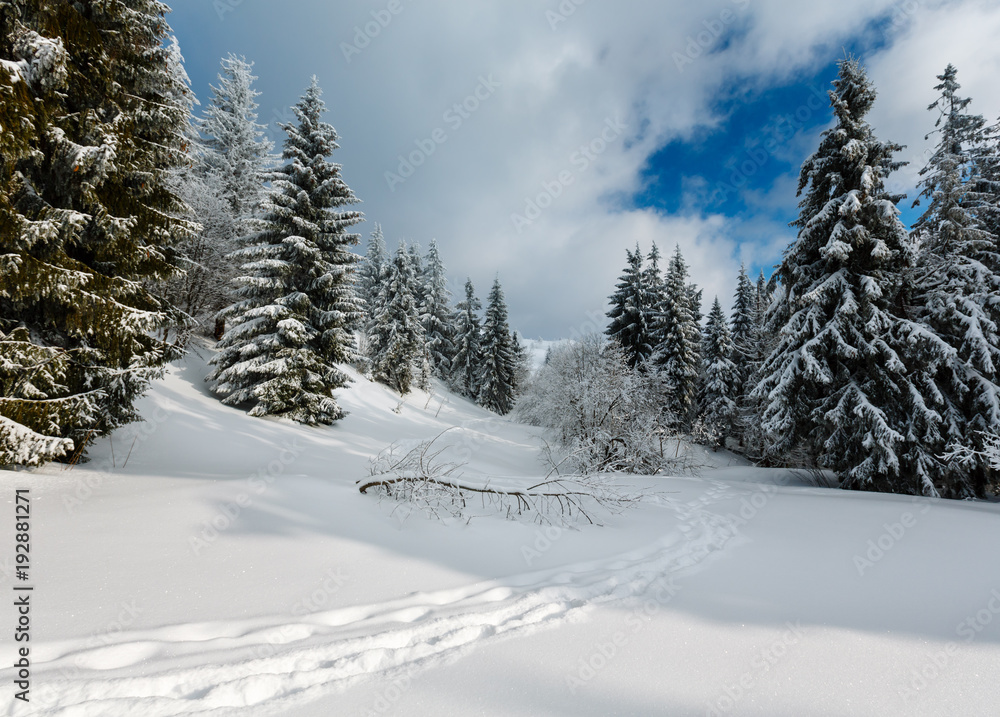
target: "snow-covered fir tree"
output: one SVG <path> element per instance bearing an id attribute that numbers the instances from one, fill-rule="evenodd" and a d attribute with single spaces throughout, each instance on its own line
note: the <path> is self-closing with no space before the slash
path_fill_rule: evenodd
<path id="1" fill-rule="evenodd" d="M 776 345 L 775 335 L 767 328 L 767 310 L 773 289 L 761 269 L 752 295 L 750 330 L 750 339 L 742 352 L 737 346 L 738 364 L 742 385 L 739 400 L 739 419 L 738 423 L 740 450 L 751 459 L 761 464 L 767 464 L 775 458 L 769 455 L 770 439 L 763 427 L 764 399 L 755 393 L 756 387 L 762 379 L 762 368 L 764 361 Z"/>
<path id="2" fill-rule="evenodd" d="M 516 330 L 511 333 L 512 356 L 513 362 L 510 371 L 513 378 L 515 397 L 520 397 L 527 387 L 531 379 L 532 371 L 531 355 L 528 346 L 521 338 Z"/>
<path id="3" fill-rule="evenodd" d="M 15 465 L 33 466 L 65 456 L 74 449 L 73 439 L 60 437 L 65 426 L 84 422 L 92 424 L 97 422 L 101 396 L 99 391 L 73 391 L 67 386 L 72 353 L 55 347 L 42 346 L 32 341 L 27 328 L 20 326 L 7 335 L 0 331 L 0 466 Z"/>
<path id="4" fill-rule="evenodd" d="M 369 238 L 365 256 L 359 265 L 356 284 L 357 292 L 365 308 L 365 313 L 369 320 L 377 312 L 376 303 L 380 288 L 389 264 L 388 254 L 381 226 L 377 222 Z"/>
<path id="5" fill-rule="evenodd" d="M 620 345 L 625 353 L 630 367 L 634 367 L 648 359 L 652 354 L 653 348 L 649 324 L 651 307 L 647 303 L 648 295 L 642 255 L 637 244 L 635 251 L 626 250 L 627 266 L 620 278 L 614 294 L 610 297 L 611 307 L 607 314 L 610 322 L 604 333 Z"/>
<path id="6" fill-rule="evenodd" d="M 913 303 L 917 317 L 933 331 L 950 351 L 941 348 L 931 363 L 929 379 L 940 389 L 940 402 L 934 406 L 943 418 L 938 441 L 932 447 L 937 456 L 967 449 L 965 458 L 929 463 L 928 473 L 936 491 L 947 498 L 984 497 L 992 469 L 982 452 L 988 435 L 1000 432 L 1000 285 L 997 237 L 987 230 L 975 209 L 981 205 L 981 195 L 973 190 L 979 182 L 973 151 L 982 138 L 984 118 L 966 112 L 970 99 L 958 97 L 957 70 L 949 64 L 935 89 L 942 94 L 929 108 L 939 114 L 936 124 L 939 142 L 922 174 L 920 199 L 926 200 L 926 209 L 912 230 L 920 248 L 913 276 Z"/>
<path id="7" fill-rule="evenodd" d="M 508 414 L 513 407 L 516 395 L 515 377 L 517 357 L 517 350 L 513 343 L 509 323 L 507 306 L 499 280 L 495 279 L 487 300 L 482 331 L 482 343 L 478 400 L 479 404 L 490 410 L 502 415 Z"/>
<path id="8" fill-rule="evenodd" d="M 734 435 L 737 431 L 738 407 L 740 379 L 738 369 L 732 358 L 735 352 L 732 334 L 717 296 L 708 317 L 704 332 L 702 353 L 704 378 L 701 392 L 702 420 L 716 438 L 718 446 L 724 446 L 726 438 Z"/>
<path id="9" fill-rule="evenodd" d="M 646 264 L 643 270 L 643 280 L 642 285 L 644 296 L 642 303 L 645 308 L 646 318 L 646 325 L 652 327 L 655 315 L 664 298 L 666 291 L 665 277 L 660 265 L 661 254 L 657 245 L 653 243 L 650 251 L 646 258 Z"/>
<path id="10" fill-rule="evenodd" d="M 749 356 L 753 349 L 756 338 L 756 317 L 757 303 L 756 288 L 747 275 L 745 265 L 741 264 L 738 276 L 730 320 L 732 338 L 735 348 L 734 360 L 741 369 L 745 356 Z"/>
<path id="11" fill-rule="evenodd" d="M 475 289 L 471 279 L 467 279 L 465 286 L 465 298 L 456 305 L 455 323 L 456 327 L 456 336 L 455 340 L 456 352 L 452 367 L 452 384 L 455 389 L 467 397 L 475 399 L 479 394 L 482 357 L 482 330 L 478 312 L 482 309 L 481 303 L 475 295 Z"/>
<path id="12" fill-rule="evenodd" d="M 374 378 L 402 394 L 408 393 L 424 373 L 422 364 L 425 357 L 425 344 L 418 306 L 415 299 L 415 289 L 417 282 L 405 243 L 401 242 L 387 270 L 377 302 L 378 312 L 372 319 L 372 330 L 369 334 L 369 342 L 372 355 L 372 371 Z"/>
<path id="13" fill-rule="evenodd" d="M 414 241 L 409 246 L 410 261 L 414 277 L 413 289 L 414 299 L 419 310 L 423 306 L 425 299 L 425 272 L 424 261 L 422 253 L 422 248 L 419 242 Z"/>
<path id="14" fill-rule="evenodd" d="M 671 426 L 682 429 L 690 427 L 695 418 L 700 370 L 700 331 L 695 321 L 692 308 L 692 292 L 687 284 L 688 272 L 678 245 L 666 271 L 662 300 L 657 308 L 651 333 L 655 346 L 652 362 L 667 384 L 667 393 L 665 405 Z"/>
<path id="15" fill-rule="evenodd" d="M 139 417 L 132 405 L 175 352 L 157 337 L 182 320 L 182 314 L 154 294 L 157 284 L 177 273 L 172 246 L 195 228 L 181 217 L 187 209 L 168 186 L 168 173 L 187 161 L 188 88 L 174 70 L 163 5 L 153 0 L 134 0 L 128 3 L 21 3 L 0 13 L 0 183 L 0 331 L 6 336 L 0 345 L 3 391 L 0 395 L 0 463 L 32 464 L 84 450 L 89 441 Z"/>
<path id="16" fill-rule="evenodd" d="M 204 139 L 201 162 L 223 199 L 228 203 L 234 220 L 241 234 L 250 231 L 252 218 L 258 214 L 265 195 L 264 183 L 274 160 L 271 154 L 273 146 L 266 136 L 266 126 L 258 123 L 256 98 L 260 93 L 253 89 L 253 82 L 257 79 L 252 73 L 253 64 L 231 53 L 221 60 L 221 72 L 218 76 L 218 86 L 211 86 L 213 95 L 198 125 Z"/>
<path id="17" fill-rule="evenodd" d="M 242 230 L 238 224 L 230 204 L 223 195 L 222 181 L 216 175 L 210 175 L 205 164 L 202 140 L 196 127 L 198 120 L 192 116 L 187 133 L 191 156 L 189 163 L 173 172 L 170 186 L 190 209 L 189 218 L 198 223 L 199 229 L 176 245 L 179 264 L 185 273 L 169 280 L 161 291 L 164 297 L 191 317 L 193 323 L 177 328 L 178 341 L 182 343 L 195 331 L 220 338 L 225 326 L 214 316 L 234 299 L 232 284 L 236 267 L 226 256 L 239 247 L 237 241 Z M 191 84 L 175 37 L 170 45 L 170 71 L 178 77 L 178 86 L 187 87 Z M 198 102 L 193 93 L 189 92 L 175 99 L 191 113 Z"/>
<path id="18" fill-rule="evenodd" d="M 930 347 L 931 333 L 903 315 L 904 271 L 913 264 L 914 248 L 898 216 L 897 197 L 885 192 L 886 176 L 900 165 L 892 159 L 899 146 L 879 141 L 865 119 L 877 95 L 860 62 L 850 57 L 839 63 L 839 76 L 830 95 L 837 125 L 823 133 L 819 148 L 802 166 L 799 183 L 800 209 L 797 240 L 786 252 L 778 271 L 780 282 L 769 313 L 770 326 L 779 335 L 777 345 L 767 359 L 755 395 L 766 401 L 763 421 L 778 454 L 798 448 L 841 475 L 844 488 L 917 493 L 930 491 L 922 465 L 929 457 L 923 435 L 912 428 L 920 423 L 928 426 L 936 420 L 918 376 L 921 357 Z"/>
<path id="19" fill-rule="evenodd" d="M 421 306 L 421 316 L 425 337 L 434 374 L 441 379 L 447 379 L 451 374 L 452 364 L 456 353 L 454 336 L 455 332 L 453 323 L 454 315 L 450 305 L 451 294 L 447 286 L 446 269 L 440 257 L 436 241 L 432 239 L 427 255 L 424 276 L 423 302 Z"/>
<path id="20" fill-rule="evenodd" d="M 202 226 L 201 230 L 178 246 L 185 275 L 169 284 L 167 295 L 196 320 L 196 327 L 221 339 L 226 325 L 217 313 L 235 300 L 233 281 L 239 268 L 226 257 L 238 248 L 238 240 L 253 231 L 252 220 L 259 214 L 268 170 L 273 164 L 272 145 L 264 136 L 264 127 L 257 122 L 257 93 L 253 88 L 252 64 L 231 54 L 221 61 L 222 72 L 204 117 L 196 119 L 190 135 L 193 150 L 192 164 L 178 172 L 175 179 L 176 191 L 192 210 L 192 218 Z M 179 72 L 183 72 L 182 62 L 174 62 Z"/>
<path id="21" fill-rule="evenodd" d="M 353 275 L 358 257 L 348 249 L 359 242 L 359 237 L 345 230 L 362 220 L 362 213 L 345 208 L 359 201 L 341 177 L 340 166 L 327 159 L 338 146 L 335 128 L 321 119 L 326 110 L 316 78 L 293 109 L 297 123 L 281 125 L 286 134 L 282 156 L 288 162 L 270 175 L 271 185 L 261 223 L 264 229 L 232 256 L 245 262 L 242 276 L 238 278 L 240 300 L 222 313 L 233 321 L 219 345 L 221 351 L 215 358 L 214 389 L 229 405 L 248 405 L 250 416 L 279 415 L 305 424 L 329 424 L 345 415 L 331 393 L 349 380 L 335 364 L 350 361 L 354 355 L 353 337 L 348 329 L 360 319 L 360 305 L 354 290 Z"/>

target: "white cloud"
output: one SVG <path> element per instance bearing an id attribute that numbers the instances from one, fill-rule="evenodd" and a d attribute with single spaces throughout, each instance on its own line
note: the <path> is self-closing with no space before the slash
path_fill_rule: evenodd
<path id="1" fill-rule="evenodd" d="M 244 3 L 231 15 L 239 21 L 215 26 L 219 44 L 243 37 L 236 49 L 256 60 L 265 108 L 293 102 L 312 73 L 318 74 L 343 145 L 337 157 L 369 220 L 381 222 L 390 243 L 403 236 L 426 244 L 435 237 L 458 285 L 470 274 L 483 297 L 497 272 L 506 288 L 514 324 L 528 336 L 558 337 L 585 319 L 586 311 L 604 310 L 629 246 L 657 241 L 666 255 L 679 242 L 708 303 L 716 293 L 728 308 L 740 258 L 756 263 L 776 258 L 790 230 L 753 216 L 726 224 L 719 217 L 663 216 L 622 206 L 621 199 L 639 188 L 640 173 L 650 154 L 667 141 L 720 121 L 711 108 L 723 87 L 765 87 L 827 64 L 841 54 L 840 46 L 876 19 L 894 13 L 902 20 L 889 28 L 891 46 L 867 59 L 882 93 L 874 119 L 880 134 L 915 146 L 934 120 L 924 109 L 933 98 L 933 77 L 951 60 L 980 112 L 1000 113 L 990 85 L 1000 64 L 1000 10 L 991 3 L 866 0 L 808 3 L 789 0 L 634 1 L 620 4 L 594 0 L 503 1 L 399 0 L 402 10 L 348 63 L 341 48 L 387 1 L 348 5 L 306 0 L 294 4 Z M 390 189 L 385 172 L 397 172 L 400 157 L 419 150 L 438 128 L 447 136 L 405 182 Z M 511 214 L 525 215 L 527 198 L 536 200 L 567 171 L 572 180 L 531 225 L 518 227 Z M 474 93 L 483 76 L 501 84 L 456 126 L 445 113 Z M 616 118 L 628 125 L 583 167 L 579 148 L 594 143 Z M 753 205 L 767 211 L 795 199 L 756 196 Z M 550 13 L 560 9 L 576 8 L 552 29 Z M 245 40 L 248 26 L 270 28 L 252 43 Z M 678 68 L 677 53 L 699 56 Z M 794 190 L 794 181 L 777 183 L 782 191 Z M 918 4 L 913 12 L 901 12 L 902 3 Z M 749 236 L 762 243 L 739 246 Z M 812 151 L 795 144 L 787 152 Z"/>

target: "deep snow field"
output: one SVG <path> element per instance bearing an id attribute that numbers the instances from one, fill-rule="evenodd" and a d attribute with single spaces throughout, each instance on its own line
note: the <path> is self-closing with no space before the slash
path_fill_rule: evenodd
<path id="1" fill-rule="evenodd" d="M 307 717 L 387 715 L 603 717 L 609 715 L 964 715 L 1000 715 L 1000 506 L 846 492 L 812 485 L 808 474 L 747 467 L 729 454 L 706 454 L 700 476 L 621 479 L 647 495 L 642 505 L 573 531 L 495 517 L 439 521 L 357 492 L 371 457 L 393 442 L 409 447 L 448 428 L 445 458 L 465 462 L 464 480 L 528 486 L 544 477 L 541 431 L 500 418 L 441 390 L 400 397 L 360 377 L 337 398 L 351 414 L 333 427 L 313 428 L 249 417 L 207 395 L 205 357 L 188 355 L 140 402 L 146 420 L 96 444 L 86 465 L 0 473 L 7 518 L 0 522 L 0 569 L 12 581 L 15 488 L 31 488 L 31 702 L 13 698 L 16 609 L 4 600 L 0 703 L 4 714 L 53 716 L 292 715 Z"/>

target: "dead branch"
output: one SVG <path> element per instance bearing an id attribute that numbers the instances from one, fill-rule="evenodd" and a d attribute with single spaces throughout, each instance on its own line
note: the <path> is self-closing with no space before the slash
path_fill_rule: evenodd
<path id="1" fill-rule="evenodd" d="M 401 455 L 398 446 L 391 446 L 370 462 L 369 479 L 357 481 L 361 494 L 377 493 L 379 497 L 418 509 L 433 517 L 442 518 L 446 516 L 467 519 L 477 516 L 471 512 L 476 504 L 481 514 L 500 514 L 511 520 L 529 515 L 537 523 L 570 526 L 581 522 L 599 526 L 602 513 L 618 513 L 641 500 L 641 495 L 628 493 L 622 486 L 610 482 L 606 476 L 561 476 L 550 478 L 555 468 L 541 482 L 526 489 L 492 487 L 489 483 L 479 486 L 460 481 L 457 474 L 463 465 L 445 461 L 440 457 L 446 448 L 433 449 L 435 443 L 448 429 L 431 440 L 423 442 Z"/>

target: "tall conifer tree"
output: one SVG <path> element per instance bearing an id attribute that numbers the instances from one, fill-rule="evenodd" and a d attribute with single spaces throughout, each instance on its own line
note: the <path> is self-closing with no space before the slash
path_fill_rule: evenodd
<path id="1" fill-rule="evenodd" d="M 502 415 L 508 414 L 513 407 L 516 392 L 515 383 L 515 369 L 517 358 L 517 351 L 512 342 L 512 336 L 509 325 L 507 306 L 499 280 L 495 280 L 488 297 L 483 326 L 481 373 L 479 380 L 478 402 L 483 406 Z"/>
<path id="2" fill-rule="evenodd" d="M 737 366 L 732 359 L 735 350 L 730 329 L 717 296 L 708 317 L 704 333 L 702 353 L 705 377 L 701 394 L 702 419 L 718 435 L 719 445 L 725 445 L 725 439 L 734 435 L 737 431 L 739 388 L 740 384 Z"/>
<path id="3" fill-rule="evenodd" d="M 950 64 L 938 78 L 941 95 L 928 109 L 939 112 L 936 124 L 939 142 L 926 167 L 921 170 L 921 198 L 927 200 L 927 208 L 912 230 L 920 248 L 913 278 L 913 301 L 919 318 L 940 338 L 942 345 L 931 363 L 933 374 L 928 377 L 940 390 L 940 402 L 935 406 L 943 418 L 938 440 L 932 447 L 936 455 L 950 454 L 954 457 L 931 465 L 934 488 L 944 496 L 958 498 L 983 497 L 993 469 L 983 452 L 988 435 L 1000 433 L 1000 279 L 997 273 L 997 237 L 986 229 L 986 219 L 976 212 L 986 197 L 975 189 L 980 183 L 973 152 L 981 141 L 985 119 L 967 112 L 970 100 L 958 96 L 957 70 Z"/>
<path id="4" fill-rule="evenodd" d="M 0 150 L 0 334 L 0 361 L 5 367 L 0 382 L 0 463 L 35 463 L 83 449 L 92 438 L 139 418 L 132 405 L 175 352 L 155 336 L 182 320 L 182 314 L 154 294 L 153 285 L 177 273 L 173 246 L 195 228 L 180 217 L 187 208 L 168 187 L 168 172 L 187 161 L 188 88 L 173 67 L 165 5 L 151 0 L 109 3 L 4 3 L 0 8 Z M 11 436 L 35 436 L 27 453 Z"/>
<path id="5" fill-rule="evenodd" d="M 839 76 L 830 95 L 837 126 L 824 132 L 818 149 L 803 165 L 799 180 L 800 210 L 797 241 L 787 250 L 778 271 L 780 286 L 771 307 L 770 324 L 780 339 L 763 366 L 763 380 L 754 393 L 767 401 L 763 420 L 778 453 L 801 447 L 822 465 L 840 473 L 844 488 L 902 492 L 928 492 L 924 431 L 937 419 L 926 398 L 926 387 L 910 378 L 919 375 L 923 356 L 932 340 L 925 328 L 904 316 L 904 271 L 914 263 L 914 248 L 895 208 L 900 197 L 888 194 L 884 185 L 889 173 L 900 166 L 892 157 L 900 146 L 879 141 L 865 119 L 877 95 L 858 60 L 841 60 Z"/>
<path id="6" fill-rule="evenodd" d="M 467 397 L 474 398 L 479 395 L 482 357 L 482 330 L 478 313 L 482 307 L 480 300 L 475 296 L 475 290 L 471 279 L 467 279 L 465 286 L 465 298 L 456 305 L 456 354 L 452 369 L 452 381 L 457 390 Z"/>
<path id="7" fill-rule="evenodd" d="M 695 321 L 692 309 L 692 293 L 687 283 L 687 268 L 678 245 L 666 272 L 663 297 L 658 308 L 652 332 L 655 348 L 652 361 L 665 380 L 667 389 L 666 407 L 675 426 L 683 429 L 690 427 L 695 417 L 700 369 L 700 331 Z"/>
<path id="8" fill-rule="evenodd" d="M 221 351 L 215 359 L 214 389 L 230 405 L 248 404 L 250 416 L 280 415 L 305 424 L 329 424 L 345 415 L 331 393 L 349 381 L 336 364 L 354 359 L 354 344 L 350 329 L 362 316 L 353 283 L 357 256 L 348 249 L 360 240 L 346 229 L 362 220 L 362 213 L 345 208 L 359 201 L 341 177 L 340 166 L 329 161 L 328 157 L 338 146 L 336 129 L 320 119 L 326 110 L 316 78 L 293 109 L 297 123 L 281 125 L 287 134 L 282 157 L 288 162 L 271 175 L 272 187 L 265 204 L 263 230 L 232 256 L 245 261 L 239 282 L 241 299 L 222 313 L 234 322 L 219 344 Z"/>
<path id="9" fill-rule="evenodd" d="M 605 333 L 609 338 L 618 342 L 624 351 L 631 368 L 650 358 L 653 351 L 649 322 L 651 318 L 651 309 L 647 287 L 648 274 L 643 268 L 643 258 L 637 244 L 634 252 L 626 250 L 627 266 L 619 281 L 615 293 L 610 297 L 611 307 L 607 314 L 610 321 Z"/>

